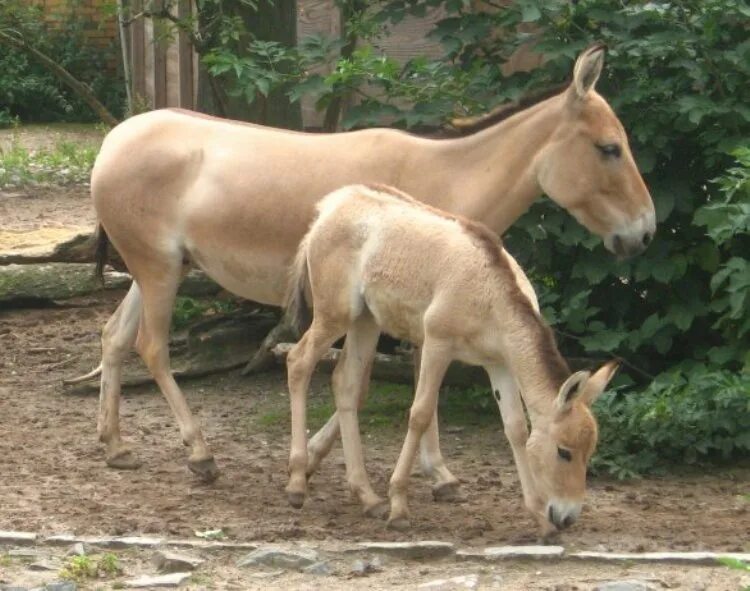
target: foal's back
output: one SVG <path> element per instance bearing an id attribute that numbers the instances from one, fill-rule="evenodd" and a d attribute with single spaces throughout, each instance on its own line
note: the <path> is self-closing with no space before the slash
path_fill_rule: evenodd
<path id="1" fill-rule="evenodd" d="M 428 207 L 389 187 L 359 185 L 341 189 L 327 196 L 319 205 L 320 216 L 313 226 L 307 240 L 308 259 L 316 313 L 325 305 L 330 315 L 336 307 L 341 321 L 350 321 L 369 311 L 384 332 L 419 344 L 423 342 L 426 317 L 438 317 L 443 329 L 453 335 L 476 335 L 486 328 L 487 313 L 503 298 L 503 278 L 514 285 L 505 287 L 518 293 L 517 274 L 520 269 L 502 248 L 497 238 L 483 226 Z"/>

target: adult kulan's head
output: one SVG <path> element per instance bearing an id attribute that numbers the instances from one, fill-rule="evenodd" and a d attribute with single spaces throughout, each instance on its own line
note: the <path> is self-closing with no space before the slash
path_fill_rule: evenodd
<path id="1" fill-rule="evenodd" d="M 580 223 L 602 238 L 607 249 L 622 258 L 641 253 L 652 240 L 655 230 L 655 209 L 649 192 L 635 163 L 624 128 L 608 103 L 594 90 L 604 63 L 605 49 L 603 45 L 594 45 L 583 52 L 576 61 L 572 82 L 562 96 L 564 114 L 550 139 L 537 156 L 535 164 L 538 182 L 545 193 L 552 199 L 571 213 Z"/>
<path id="2" fill-rule="evenodd" d="M 561 386 L 550 412 L 545 416 L 536 418 L 526 445 L 526 450 L 538 506 L 533 509 L 557 529 L 567 528 L 575 522 L 580 514 L 585 494 L 587 465 L 596 447 L 598 435 L 597 423 L 591 411 L 591 405 L 604 390 L 618 368 L 617 362 L 608 362 L 595 372 L 579 371 L 571 375 Z"/>

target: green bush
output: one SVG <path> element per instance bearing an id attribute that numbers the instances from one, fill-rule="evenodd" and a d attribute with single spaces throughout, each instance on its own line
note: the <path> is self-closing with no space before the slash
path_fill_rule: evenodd
<path id="1" fill-rule="evenodd" d="M 85 27 L 92 25 L 77 13 L 78 0 L 68 0 L 71 12 L 65 12 L 56 18 L 54 27 L 49 25 L 40 6 L 28 6 L 13 0 L 7 6 L 0 8 L 0 30 L 19 32 L 34 47 L 52 58 L 79 80 L 89 85 L 97 97 L 116 116 L 122 115 L 124 108 L 124 84 L 117 68 L 120 62 L 118 49 L 115 44 L 107 48 L 96 48 L 87 44 L 84 34 Z M 85 122 L 98 120 L 92 110 L 52 74 L 27 54 L 15 48 L 3 46 L 0 52 L 0 111 L 26 122 L 72 121 Z"/>

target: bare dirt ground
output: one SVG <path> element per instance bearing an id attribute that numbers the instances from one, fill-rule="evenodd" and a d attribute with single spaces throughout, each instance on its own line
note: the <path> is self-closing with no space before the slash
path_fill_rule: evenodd
<path id="1" fill-rule="evenodd" d="M 97 395 L 72 395 L 61 386 L 62 379 L 88 371 L 99 363 L 99 331 L 125 292 L 110 292 L 69 302 L 73 307 L 0 311 L 0 529 L 83 534 L 149 534 L 172 537 L 193 537 L 196 531 L 221 528 L 232 541 L 294 541 L 338 543 L 371 540 L 403 541 L 422 539 L 450 541 L 465 547 L 535 542 L 534 524 L 523 510 L 518 479 L 498 420 L 495 427 L 452 424 L 451 417 L 443 417 L 443 448 L 450 466 L 463 483 L 463 503 L 433 503 L 429 482 L 416 473 L 411 488 L 412 531 L 401 533 L 387 530 L 383 522 L 362 518 L 359 505 L 348 496 L 341 452 L 336 449 L 310 483 L 309 497 L 302 511 L 289 508 L 283 490 L 286 479 L 288 406 L 284 376 L 280 372 L 242 379 L 236 372 L 184 383 L 189 405 L 198 417 L 222 471 L 221 479 L 209 486 L 196 480 L 186 468 L 186 456 L 172 414 L 155 385 L 126 390 L 121 413 L 125 436 L 131 440 L 145 465 L 136 471 L 120 472 L 106 468 L 96 434 Z M 624 483 L 597 478 L 590 482 L 587 505 L 580 521 L 559 539 L 569 549 L 628 551 L 675 550 L 749 551 L 750 507 L 740 496 L 750 491 L 750 469 L 739 468 L 708 473 L 685 473 Z M 0 198 L 0 232 L 45 227 L 93 224 L 86 188 Z M 383 495 L 406 428 L 403 415 L 362 428 L 369 470 L 375 489 Z M 571 578 L 570 566 L 516 566 L 518 585 L 504 588 L 558 588 L 524 581 Z M 680 588 L 729 589 L 727 581 L 693 588 L 686 570 L 666 566 Z M 379 588 L 404 583 L 405 572 L 395 568 L 369 582 Z M 329 400 L 328 376 L 317 376 L 312 393 L 313 405 Z M 609 568 L 620 575 L 649 568 L 632 566 Z M 581 567 L 575 576 L 596 578 L 595 567 Z M 133 356 L 125 373 L 141 372 L 140 362 Z M 279 588 L 305 586 L 290 575 Z M 430 580 L 430 566 L 426 570 L 411 582 Z M 263 582 L 258 588 L 274 588 L 277 583 Z"/>

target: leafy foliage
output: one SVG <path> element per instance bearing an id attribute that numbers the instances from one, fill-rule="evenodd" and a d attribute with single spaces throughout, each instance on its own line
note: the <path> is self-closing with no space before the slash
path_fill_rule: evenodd
<path id="1" fill-rule="evenodd" d="M 78 13 L 79 0 L 70 0 L 59 14 L 44 14 L 43 5 L 12 0 L 0 4 L 0 31 L 16 34 L 28 40 L 40 51 L 52 57 L 76 78 L 88 84 L 96 95 L 113 113 L 121 114 L 124 106 L 124 84 L 112 67 L 119 62 L 115 45 L 105 49 L 91 47 L 85 40 L 85 28 L 91 24 Z M 19 117 L 23 122 L 42 121 L 94 121 L 95 117 L 88 106 L 47 70 L 23 52 L 14 48 L 3 46 L 0 52 L 0 112 L 6 111 L 9 117 Z"/>
<path id="2" fill-rule="evenodd" d="M 690 464 L 725 461 L 734 457 L 747 457 L 750 452 L 750 433 L 747 429 L 747 419 L 750 414 L 750 374 L 737 374 L 695 370 L 690 372 L 677 371 L 663 373 L 642 392 L 625 395 L 615 392 L 607 392 L 596 402 L 595 411 L 599 421 L 601 444 L 592 464 L 593 471 L 606 472 L 623 478 L 658 469 L 670 464 Z"/>
<path id="3" fill-rule="evenodd" d="M 416 129 L 446 121 L 458 114 L 478 112 L 533 90 L 568 80 L 576 55 L 591 42 L 602 39 L 611 49 L 599 90 L 611 102 L 629 132 L 633 150 L 654 199 L 660 227 L 647 253 L 631 261 L 616 261 L 591 234 L 549 201 L 537 203 L 506 235 L 505 242 L 535 282 L 545 314 L 561 335 L 560 344 L 568 356 L 597 359 L 615 356 L 626 358 L 631 371 L 622 372 L 616 385 L 630 392 L 646 389 L 638 396 L 612 395 L 602 401 L 603 443 L 599 466 L 623 475 L 656 467 L 660 458 L 688 462 L 747 452 L 747 442 L 737 426 L 750 423 L 746 397 L 750 367 L 750 236 L 749 232 L 750 45 L 745 24 L 750 13 L 745 2 L 734 0 L 635 1 L 583 0 L 576 3 L 520 0 L 498 9 L 481 10 L 460 0 L 387 0 L 360 15 L 359 27 L 370 42 L 337 63 L 329 77 L 305 78 L 291 93 L 314 92 L 321 107 L 333 96 L 357 96 L 358 102 L 344 114 L 344 128 L 387 123 Z M 402 65 L 376 49 L 378 37 L 407 15 L 423 16 L 430 7 L 441 7 L 446 15 L 429 35 L 443 45 L 444 57 L 433 61 L 418 57 Z M 500 67 L 527 42 L 546 59 L 536 70 L 505 75 Z"/>
<path id="4" fill-rule="evenodd" d="M 28 150 L 14 140 L 6 150 L 0 149 L 0 188 L 47 183 L 62 185 L 88 181 L 99 147 L 93 144 L 83 144 L 67 141 L 60 141 L 51 149 Z"/>

